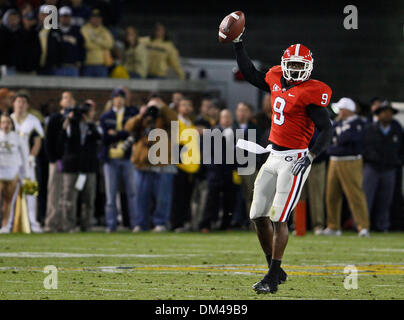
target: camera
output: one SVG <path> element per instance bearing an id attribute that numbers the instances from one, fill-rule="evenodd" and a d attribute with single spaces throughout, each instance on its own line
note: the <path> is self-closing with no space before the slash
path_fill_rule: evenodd
<path id="1" fill-rule="evenodd" d="M 159 108 L 156 106 L 152 105 L 148 107 L 144 115 L 143 116 L 143 120 L 145 120 L 145 121 L 143 125 L 145 126 L 143 132 L 143 136 L 148 136 L 151 130 L 155 129 L 156 121 L 159 115 Z"/>
<path id="2" fill-rule="evenodd" d="M 73 112 L 73 120 L 79 120 L 81 119 L 83 115 L 88 114 L 91 108 L 91 105 L 86 103 L 85 103 L 81 105 L 77 105 L 73 107 L 67 108 L 64 115 L 65 117 L 72 112 Z"/>
<path id="3" fill-rule="evenodd" d="M 144 136 L 148 136 L 149 132 L 153 129 L 155 128 L 155 122 L 158 116 L 159 112 L 159 111 L 158 107 L 154 106 L 149 106 L 146 111 L 142 118 L 147 120 L 147 126 L 144 131 L 143 134 Z M 135 135 L 131 135 L 122 143 L 121 147 L 125 152 L 138 140 L 136 139 Z"/>
<path id="4" fill-rule="evenodd" d="M 148 107 L 144 115 L 143 114 L 143 118 L 147 118 L 150 117 L 153 122 L 156 120 L 159 114 L 159 108 L 156 106 L 152 105 Z"/>

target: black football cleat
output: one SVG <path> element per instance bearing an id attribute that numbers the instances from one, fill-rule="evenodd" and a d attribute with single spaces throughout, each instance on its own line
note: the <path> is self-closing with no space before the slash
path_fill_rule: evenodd
<path id="1" fill-rule="evenodd" d="M 281 268 L 280 269 L 279 280 L 279 284 L 282 284 L 286 282 L 288 278 L 288 276 L 286 272 Z M 267 282 L 269 278 L 268 272 L 261 281 L 253 285 L 253 287 L 254 289 L 256 285 L 262 281 L 263 281 Z"/>
<path id="2" fill-rule="evenodd" d="M 280 269 L 279 280 L 279 284 L 283 284 L 288 278 L 287 274 L 281 267 Z"/>
<path id="3" fill-rule="evenodd" d="M 269 283 L 262 280 L 253 285 L 253 287 L 254 291 L 258 294 L 266 294 L 270 292 L 269 285 Z"/>
<path id="4" fill-rule="evenodd" d="M 276 293 L 278 291 L 279 279 L 279 273 L 277 276 L 271 277 L 270 278 L 268 286 L 269 286 L 269 292 L 272 294 Z"/>
<path id="5" fill-rule="evenodd" d="M 258 294 L 263 293 L 275 293 L 278 289 L 278 285 L 283 283 L 286 282 L 286 281 L 288 277 L 285 271 L 281 268 L 278 276 L 277 277 L 275 276 L 271 277 L 269 273 L 269 272 L 266 274 L 262 280 L 256 283 L 252 286 L 253 288 Z"/>
<path id="6" fill-rule="evenodd" d="M 275 274 L 271 275 L 268 273 L 262 280 L 253 285 L 253 289 L 257 292 L 255 293 L 259 294 L 276 293 L 278 289 L 279 281 L 279 276 Z"/>

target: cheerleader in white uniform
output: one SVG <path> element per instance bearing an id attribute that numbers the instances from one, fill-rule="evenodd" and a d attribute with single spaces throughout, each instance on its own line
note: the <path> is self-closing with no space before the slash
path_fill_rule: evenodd
<path id="1" fill-rule="evenodd" d="M 12 119 L 6 114 L 2 114 L 0 117 L 0 197 L 2 197 L 3 203 L 1 214 L 2 217 L 0 233 L 10 233 L 9 219 L 11 211 L 11 204 L 17 187 L 21 172 L 22 178 L 26 178 L 28 173 L 28 162 L 27 153 L 28 155 L 27 145 L 23 139 L 14 131 L 14 127 Z"/>
<path id="2" fill-rule="evenodd" d="M 31 181 L 36 181 L 35 174 L 35 159 L 41 147 L 42 139 L 44 136 L 44 131 L 38 118 L 28 112 L 29 104 L 29 97 L 24 93 L 17 92 L 13 104 L 14 113 L 10 114 L 14 124 L 15 130 L 24 140 L 28 149 L 27 157 L 28 157 L 29 170 L 28 175 Z M 37 220 L 37 210 L 36 195 L 27 195 L 26 198 L 28 213 L 30 223 L 31 231 L 35 233 L 42 233 L 42 230 L 38 221 Z M 32 139 L 33 145 L 29 146 Z"/>

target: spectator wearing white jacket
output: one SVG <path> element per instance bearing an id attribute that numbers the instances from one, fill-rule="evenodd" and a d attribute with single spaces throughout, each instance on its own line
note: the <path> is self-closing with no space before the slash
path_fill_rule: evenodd
<path id="1" fill-rule="evenodd" d="M 2 216 L 0 233 L 9 233 L 11 229 L 9 223 L 9 219 L 11 211 L 11 207 L 13 196 L 15 193 L 21 173 L 21 178 L 23 179 L 27 177 L 29 171 L 28 164 L 28 154 L 27 145 L 23 139 L 14 131 L 14 127 L 12 119 L 6 114 L 2 114 L 0 117 L 0 197 L 2 197 L 3 205 L 1 209 L 1 218 Z"/>

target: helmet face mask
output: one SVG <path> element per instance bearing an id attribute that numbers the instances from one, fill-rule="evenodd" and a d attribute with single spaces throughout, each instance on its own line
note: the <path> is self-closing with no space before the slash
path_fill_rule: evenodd
<path id="1" fill-rule="evenodd" d="M 281 61 L 281 65 L 283 73 L 283 77 L 287 80 L 293 82 L 300 82 L 308 80 L 311 74 L 313 67 L 313 60 L 311 56 L 311 52 L 303 45 L 298 44 L 292 46 L 287 49 L 282 57 Z"/>

